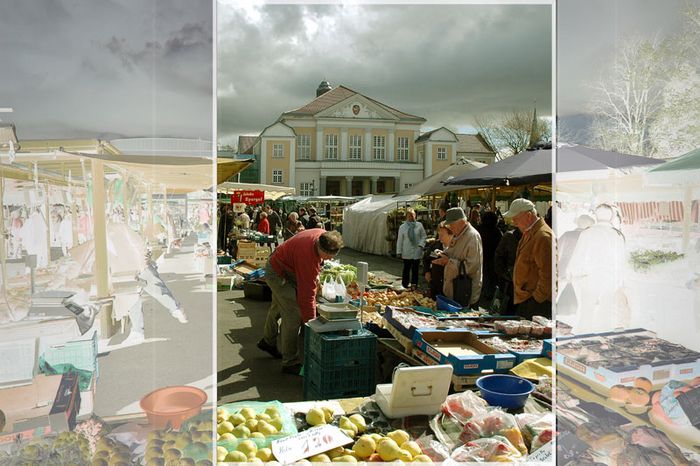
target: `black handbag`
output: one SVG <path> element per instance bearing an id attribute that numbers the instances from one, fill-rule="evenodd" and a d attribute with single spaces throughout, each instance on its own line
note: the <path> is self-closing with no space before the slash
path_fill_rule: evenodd
<path id="1" fill-rule="evenodd" d="M 469 307 L 471 302 L 472 280 L 467 274 L 465 265 L 463 261 L 460 261 L 458 276 L 453 279 L 453 300 L 465 307 Z"/>

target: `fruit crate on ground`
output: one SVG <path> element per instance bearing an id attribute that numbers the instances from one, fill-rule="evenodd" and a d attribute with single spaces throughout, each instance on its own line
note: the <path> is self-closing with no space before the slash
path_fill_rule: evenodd
<path id="1" fill-rule="evenodd" d="M 305 332 L 305 355 L 314 359 L 324 368 L 357 365 L 373 364 L 376 360 L 376 346 L 377 342 L 376 335 L 364 329 L 349 335 L 334 332 L 324 333 L 317 333 L 306 327 Z"/>
<path id="2" fill-rule="evenodd" d="M 373 394 L 375 390 L 375 376 L 376 364 L 374 360 L 369 360 L 362 364 L 351 365 L 342 367 L 332 367 L 325 368 L 315 359 L 306 355 L 304 366 L 304 381 L 303 385 L 304 399 L 310 400 L 334 399 L 365 396 Z"/>

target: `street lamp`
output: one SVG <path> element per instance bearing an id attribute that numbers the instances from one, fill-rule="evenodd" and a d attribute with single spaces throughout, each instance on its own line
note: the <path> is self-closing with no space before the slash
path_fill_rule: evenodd
<path id="1" fill-rule="evenodd" d="M 315 180 L 312 180 L 310 184 L 310 196 L 312 196 L 314 195 L 315 187 Z"/>

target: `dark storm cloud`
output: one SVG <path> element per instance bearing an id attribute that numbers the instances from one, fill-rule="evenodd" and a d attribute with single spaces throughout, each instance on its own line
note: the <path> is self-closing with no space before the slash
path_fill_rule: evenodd
<path id="1" fill-rule="evenodd" d="M 490 6 L 468 5 L 269 5 L 260 7 L 219 4 L 219 22 L 218 73 L 219 141 L 230 143 L 240 134 L 255 134 L 275 120 L 281 112 L 301 106 L 314 98 L 317 84 L 325 77 L 334 86 L 342 84 L 379 101 L 427 119 L 426 126 L 448 126 L 457 129 L 472 126 L 476 115 L 509 111 L 516 108 L 532 108 L 536 101 L 539 115 L 551 115 L 551 7 L 543 5 L 508 5 Z"/>
<path id="2" fill-rule="evenodd" d="M 212 6 L 209 0 L 176 0 L 141 2 L 128 0 L 54 0 L 28 1 L 12 0 L 0 3 L 0 57 L 4 70 L 0 77 L 0 106 L 14 108 L 14 113 L 0 116 L 3 120 L 16 122 L 19 139 L 23 138 L 133 136 L 171 136 L 211 139 L 212 87 Z"/>

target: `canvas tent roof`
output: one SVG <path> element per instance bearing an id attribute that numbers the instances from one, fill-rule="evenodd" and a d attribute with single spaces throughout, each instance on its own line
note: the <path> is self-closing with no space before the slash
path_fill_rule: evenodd
<path id="1" fill-rule="evenodd" d="M 648 178 L 651 184 L 657 183 L 666 184 L 700 184 L 700 147 L 676 159 L 669 161 L 648 171 Z"/>
<path id="2" fill-rule="evenodd" d="M 552 176 L 552 149 L 541 149 L 533 151 L 525 151 L 450 181 L 448 184 L 473 185 L 513 185 L 551 182 Z M 556 152 L 556 167 L 557 173 L 590 171 L 658 164 L 660 160 L 656 159 L 588 148 L 584 146 L 560 146 Z"/>
<path id="3" fill-rule="evenodd" d="M 436 173 L 398 194 L 397 196 L 414 195 L 429 195 L 454 191 L 464 189 L 464 186 L 445 186 L 444 182 L 472 171 L 486 166 L 486 164 L 476 162 L 468 161 L 464 164 L 454 164 Z"/>

